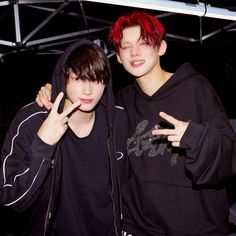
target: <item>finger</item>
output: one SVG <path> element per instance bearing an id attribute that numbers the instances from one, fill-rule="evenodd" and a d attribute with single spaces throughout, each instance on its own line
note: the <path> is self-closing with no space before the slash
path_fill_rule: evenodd
<path id="1" fill-rule="evenodd" d="M 47 110 L 51 110 L 53 106 L 53 103 L 49 102 L 45 102 L 43 106 L 45 106 Z"/>
<path id="2" fill-rule="evenodd" d="M 175 135 L 175 130 L 173 129 L 156 129 L 152 131 L 152 134 L 155 135 L 167 135 L 165 136 L 171 135 Z"/>
<path id="3" fill-rule="evenodd" d="M 40 105 L 42 108 L 44 105 L 44 103 L 46 108 L 48 107 L 46 105 L 47 103 L 41 92 L 39 92 L 36 98 L 36 100 L 39 106 Z"/>
<path id="4" fill-rule="evenodd" d="M 179 121 L 180 120 L 178 120 L 164 112 L 160 112 L 159 115 L 163 118 L 170 123 L 174 125 L 177 125 Z"/>
<path id="5" fill-rule="evenodd" d="M 47 100 L 46 91 L 45 92 L 45 87 L 41 87 L 39 92 L 38 93 L 39 97 L 43 100 Z"/>
<path id="6" fill-rule="evenodd" d="M 173 142 L 179 142 L 180 140 L 181 139 L 177 136 L 173 135 L 169 135 L 167 138 L 168 141 Z"/>
<path id="7" fill-rule="evenodd" d="M 53 103 L 51 102 L 49 102 L 44 106 L 49 110 L 53 107 Z"/>
<path id="8" fill-rule="evenodd" d="M 51 101 L 51 98 L 52 88 L 51 84 L 47 83 L 45 86 L 45 94 L 48 101 Z"/>
<path id="9" fill-rule="evenodd" d="M 81 105 L 81 104 L 79 101 L 72 104 L 72 105 L 65 110 L 63 111 L 61 115 L 64 116 L 68 116 L 73 110 Z"/>
<path id="10" fill-rule="evenodd" d="M 67 124 L 68 120 L 69 120 L 68 116 L 65 116 L 62 121 L 63 124 Z"/>
<path id="11" fill-rule="evenodd" d="M 40 91 L 39 91 L 37 96 L 37 100 L 36 100 L 39 105 L 43 104 L 42 105 L 41 107 L 45 106 L 49 111 L 52 107 L 53 106 L 53 102 L 52 104 L 48 99 L 46 95 L 46 91 L 44 87 L 42 87 Z"/>
<path id="12" fill-rule="evenodd" d="M 43 104 L 40 100 L 38 96 L 38 94 L 36 98 L 36 103 L 41 107 L 43 107 Z"/>
<path id="13" fill-rule="evenodd" d="M 57 112 L 61 101 L 64 95 L 63 91 L 62 93 L 61 91 L 57 96 L 55 101 L 52 107 L 52 112 Z"/>
<path id="14" fill-rule="evenodd" d="M 174 147 L 180 147 L 180 142 L 173 142 L 170 144 Z"/>

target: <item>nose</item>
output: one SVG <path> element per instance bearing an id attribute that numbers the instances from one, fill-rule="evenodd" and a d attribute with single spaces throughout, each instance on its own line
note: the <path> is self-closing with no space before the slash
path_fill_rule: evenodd
<path id="1" fill-rule="evenodd" d="M 136 56 L 140 55 L 140 49 L 138 45 L 134 45 L 133 47 L 132 45 L 131 54 L 132 56 Z"/>
<path id="2" fill-rule="evenodd" d="M 85 81 L 83 82 L 83 86 L 82 90 L 83 94 L 88 95 L 90 95 L 92 93 L 92 89 L 91 82 Z"/>

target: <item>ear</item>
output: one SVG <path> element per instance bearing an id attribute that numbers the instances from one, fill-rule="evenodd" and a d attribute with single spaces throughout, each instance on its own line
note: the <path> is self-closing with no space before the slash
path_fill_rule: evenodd
<path id="1" fill-rule="evenodd" d="M 162 40 L 158 50 L 159 56 L 161 56 L 165 54 L 167 48 L 167 44 L 165 40 Z"/>
<path id="2" fill-rule="evenodd" d="M 117 61 L 121 64 L 123 64 L 121 59 L 118 53 L 116 53 Z"/>

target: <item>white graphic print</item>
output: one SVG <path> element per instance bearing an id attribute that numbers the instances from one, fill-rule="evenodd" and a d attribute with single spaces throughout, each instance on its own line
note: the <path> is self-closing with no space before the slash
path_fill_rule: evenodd
<path id="1" fill-rule="evenodd" d="M 133 236 L 133 235 L 128 233 L 124 231 L 122 231 L 122 236 Z"/>

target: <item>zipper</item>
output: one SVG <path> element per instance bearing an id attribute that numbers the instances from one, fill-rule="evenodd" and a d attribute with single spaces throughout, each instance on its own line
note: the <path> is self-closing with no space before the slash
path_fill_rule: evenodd
<path id="1" fill-rule="evenodd" d="M 115 206 L 115 202 L 113 197 L 114 193 L 114 189 L 113 191 L 114 185 L 113 181 L 113 177 L 112 173 L 113 175 L 112 164 L 111 157 L 110 142 L 110 138 L 108 138 L 107 146 L 108 148 L 109 163 L 110 165 L 110 174 L 111 178 L 110 176 L 111 182 L 111 193 L 112 207 L 114 219 L 113 223 L 114 225 L 115 230 L 115 234 L 118 236 L 118 233 L 116 221 Z"/>

